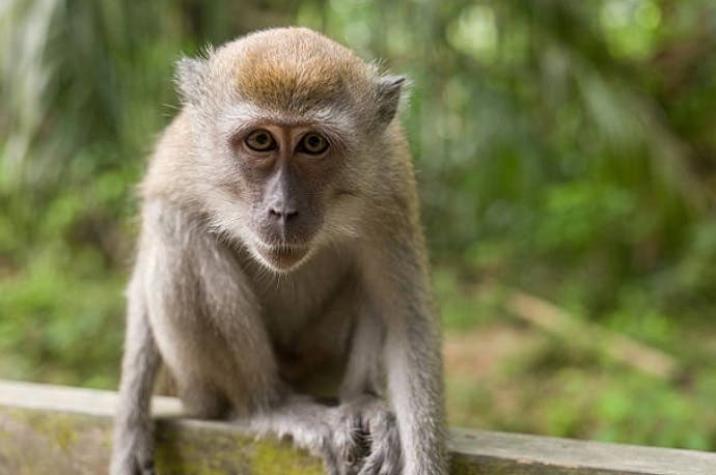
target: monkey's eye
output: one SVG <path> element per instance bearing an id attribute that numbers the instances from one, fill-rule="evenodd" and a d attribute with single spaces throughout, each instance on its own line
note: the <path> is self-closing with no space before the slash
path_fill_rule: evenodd
<path id="1" fill-rule="evenodd" d="M 277 143 L 271 133 L 263 129 L 259 129 L 252 132 L 245 138 L 244 142 L 249 149 L 260 152 L 264 152 L 276 149 Z"/>
<path id="2" fill-rule="evenodd" d="M 311 132 L 304 136 L 298 146 L 298 151 L 311 155 L 319 155 L 325 152 L 329 148 L 329 143 L 327 139 L 318 133 Z"/>

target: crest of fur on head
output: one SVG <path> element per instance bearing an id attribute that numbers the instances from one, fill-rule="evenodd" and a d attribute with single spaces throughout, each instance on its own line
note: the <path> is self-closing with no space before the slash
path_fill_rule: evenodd
<path id="1" fill-rule="evenodd" d="M 259 107 L 299 114 L 329 106 L 341 108 L 348 111 L 361 111 L 364 117 L 354 117 L 365 126 L 385 126 L 392 120 L 397 111 L 405 78 L 401 76 L 381 75 L 375 65 L 365 62 L 349 49 L 318 33 L 305 28 L 290 27 L 259 31 L 229 43 L 215 50 L 208 48 L 203 58 L 194 59 L 184 58 L 178 62 L 176 79 L 181 97 L 185 105 L 197 107 L 217 106 L 217 100 L 247 101 Z"/>

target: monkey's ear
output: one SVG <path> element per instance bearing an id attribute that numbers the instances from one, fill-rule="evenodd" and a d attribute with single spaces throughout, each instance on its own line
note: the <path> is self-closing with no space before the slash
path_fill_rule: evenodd
<path id="1" fill-rule="evenodd" d="M 396 114 L 399 105 L 402 90 L 407 81 L 406 77 L 402 76 L 387 75 L 380 77 L 377 81 L 378 115 L 378 119 L 382 125 L 387 126 L 392 120 Z"/>
<path id="2" fill-rule="evenodd" d="M 177 89 L 183 103 L 188 104 L 197 104 L 201 98 L 205 82 L 205 77 L 208 67 L 206 59 L 198 59 L 183 57 L 176 64 L 175 81 Z"/>

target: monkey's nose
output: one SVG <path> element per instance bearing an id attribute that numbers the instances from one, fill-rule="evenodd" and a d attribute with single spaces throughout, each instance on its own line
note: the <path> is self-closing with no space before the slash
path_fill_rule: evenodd
<path id="1" fill-rule="evenodd" d="M 295 208 L 287 207 L 280 207 L 270 207 L 268 212 L 270 218 L 284 226 L 290 222 L 295 220 L 298 216 L 299 212 Z"/>

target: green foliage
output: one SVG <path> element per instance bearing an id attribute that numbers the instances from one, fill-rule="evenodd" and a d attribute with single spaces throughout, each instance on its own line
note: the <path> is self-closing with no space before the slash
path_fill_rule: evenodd
<path id="1" fill-rule="evenodd" d="M 716 448 L 716 423 L 707 404 L 716 397 L 716 326 L 716 220 L 714 214 L 716 171 L 716 8 L 710 0 L 675 2 L 665 0 L 543 1 L 331 0 L 230 2 L 11 0 L 0 8 L 0 239 L 0 375 L 107 387 L 116 382 L 122 326 L 122 288 L 132 257 L 136 205 L 134 190 L 155 136 L 173 115 L 177 101 L 172 89 L 173 61 L 210 43 L 220 43 L 251 29 L 293 23 L 320 29 L 368 57 L 381 57 L 389 69 L 410 74 L 414 84 L 403 117 L 416 157 L 428 238 L 436 265 L 435 282 L 449 336 L 501 323 L 537 335 L 508 317 L 501 306 L 504 288 L 514 287 L 546 298 L 581 318 L 667 352 L 684 368 L 683 381 L 656 381 L 594 353 L 551 337 L 511 358 L 484 381 L 450 375 L 451 412 L 458 424 L 697 448 Z"/>

